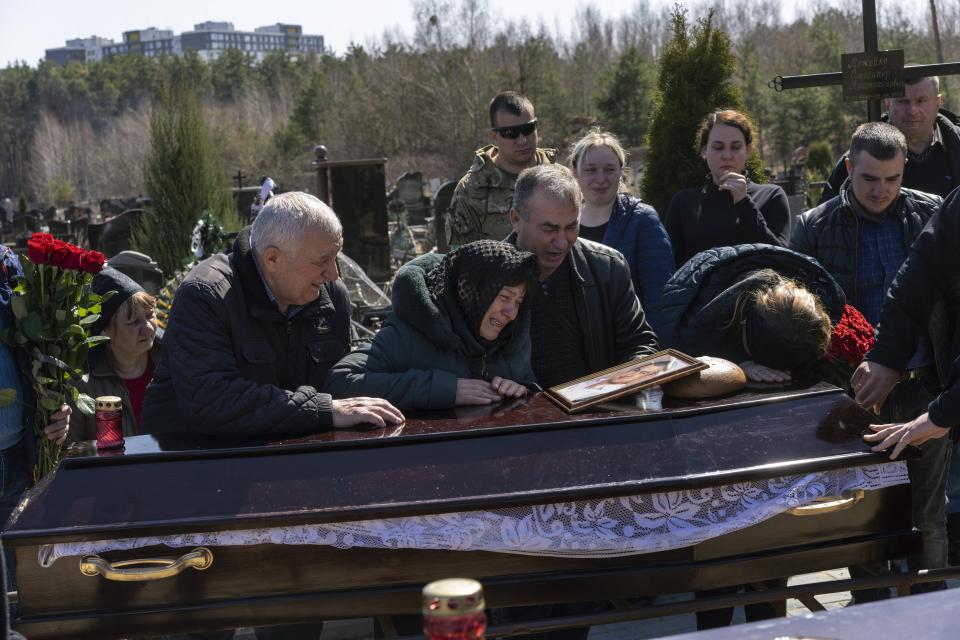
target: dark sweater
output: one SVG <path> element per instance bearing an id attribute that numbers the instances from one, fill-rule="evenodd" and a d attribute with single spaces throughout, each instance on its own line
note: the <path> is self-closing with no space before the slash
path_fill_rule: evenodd
<path id="1" fill-rule="evenodd" d="M 683 190 L 674 195 L 668 207 L 665 226 L 670 237 L 677 266 L 681 266 L 699 252 L 713 248 L 743 244 L 767 244 L 784 247 L 790 239 L 790 212 L 786 193 L 777 185 L 748 183 L 747 196 L 735 205 L 729 192 L 721 190 L 711 181 L 701 187 Z"/>

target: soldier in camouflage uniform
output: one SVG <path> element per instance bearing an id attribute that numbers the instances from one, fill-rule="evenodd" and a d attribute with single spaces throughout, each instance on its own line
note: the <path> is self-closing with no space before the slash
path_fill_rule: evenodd
<path id="1" fill-rule="evenodd" d="M 517 175 L 527 167 L 555 162 L 556 149 L 538 149 L 537 122 L 533 105 L 526 97 L 514 92 L 504 92 L 496 96 L 490 103 L 491 128 L 489 136 L 492 143 L 479 149 L 469 170 L 456 186 L 447 220 L 447 238 L 450 249 L 469 242 L 481 239 L 503 240 L 512 230 L 509 217 Z"/>

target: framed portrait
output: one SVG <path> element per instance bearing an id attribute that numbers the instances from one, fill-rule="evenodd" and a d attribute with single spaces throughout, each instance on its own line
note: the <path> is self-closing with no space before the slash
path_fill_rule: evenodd
<path id="1" fill-rule="evenodd" d="M 572 413 L 611 399 L 638 392 L 643 389 L 693 374 L 710 366 L 672 348 L 637 359 L 549 388 L 545 393 L 551 400 L 567 412 Z"/>

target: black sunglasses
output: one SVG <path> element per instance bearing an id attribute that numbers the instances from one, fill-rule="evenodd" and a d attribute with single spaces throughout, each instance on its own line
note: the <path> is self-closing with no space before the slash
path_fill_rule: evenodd
<path id="1" fill-rule="evenodd" d="M 526 123 L 518 125 L 491 128 L 492 130 L 504 138 L 509 139 L 514 139 L 521 135 L 528 138 L 537 128 L 537 120 L 536 118 Z"/>

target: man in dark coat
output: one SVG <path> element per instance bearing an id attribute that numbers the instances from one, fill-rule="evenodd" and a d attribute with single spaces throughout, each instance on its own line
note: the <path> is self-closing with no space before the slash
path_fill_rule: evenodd
<path id="1" fill-rule="evenodd" d="M 960 184 L 960 129 L 956 115 L 942 108 L 942 98 L 939 91 L 939 78 L 935 76 L 905 80 L 905 97 L 887 99 L 887 121 L 898 128 L 905 135 L 908 147 L 907 160 L 903 178 L 903 186 L 945 197 Z M 846 161 L 849 154 L 845 154 L 838 162 L 820 198 L 820 205 L 839 194 L 840 187 L 849 175 Z"/>
<path id="2" fill-rule="evenodd" d="M 319 391 L 330 367 L 349 350 L 349 302 L 345 286 L 339 279 L 336 258 L 342 246 L 342 226 L 333 211 L 317 198 L 302 192 L 277 195 L 262 209 L 253 226 L 239 233 L 232 255 L 216 254 L 195 267 L 177 291 L 164 337 L 164 354 L 145 398 L 142 429 L 149 433 L 184 431 L 224 436 L 302 434 L 363 423 L 385 424 L 402 422 L 402 414 L 385 400 L 368 398 L 334 399 Z"/>
<path id="3" fill-rule="evenodd" d="M 914 240 L 941 204 L 941 197 L 901 187 L 907 155 L 907 140 L 899 129 L 890 124 L 874 122 L 862 125 L 854 132 L 846 163 L 850 175 L 841 187 L 840 195 L 801 216 L 791 241 L 791 248 L 809 255 L 821 262 L 843 286 L 849 303 L 855 306 L 874 327 L 879 323 L 883 301 Z M 922 459 L 908 461 L 913 501 L 913 520 L 923 536 L 923 551 L 909 561 L 913 568 L 934 569 L 946 566 L 946 487 L 950 450 L 948 440 L 936 440 L 925 446 Z M 939 381 L 929 340 L 925 336 L 917 342 L 914 356 L 904 363 L 907 374 L 879 414 L 887 422 L 904 422 L 920 416 L 939 391 Z M 872 598 L 865 592 L 853 594 L 859 602 Z"/>
<path id="4" fill-rule="evenodd" d="M 531 322 L 532 364 L 539 384 L 545 388 L 657 351 L 659 347 L 657 337 L 649 325 L 634 289 L 628 264 L 621 253 L 607 246 L 578 238 L 581 195 L 578 183 L 570 170 L 560 165 L 542 165 L 526 169 L 518 178 L 510 219 L 514 230 L 507 240 L 521 249 L 536 254 L 539 263 L 542 294 L 534 297 Z"/>

